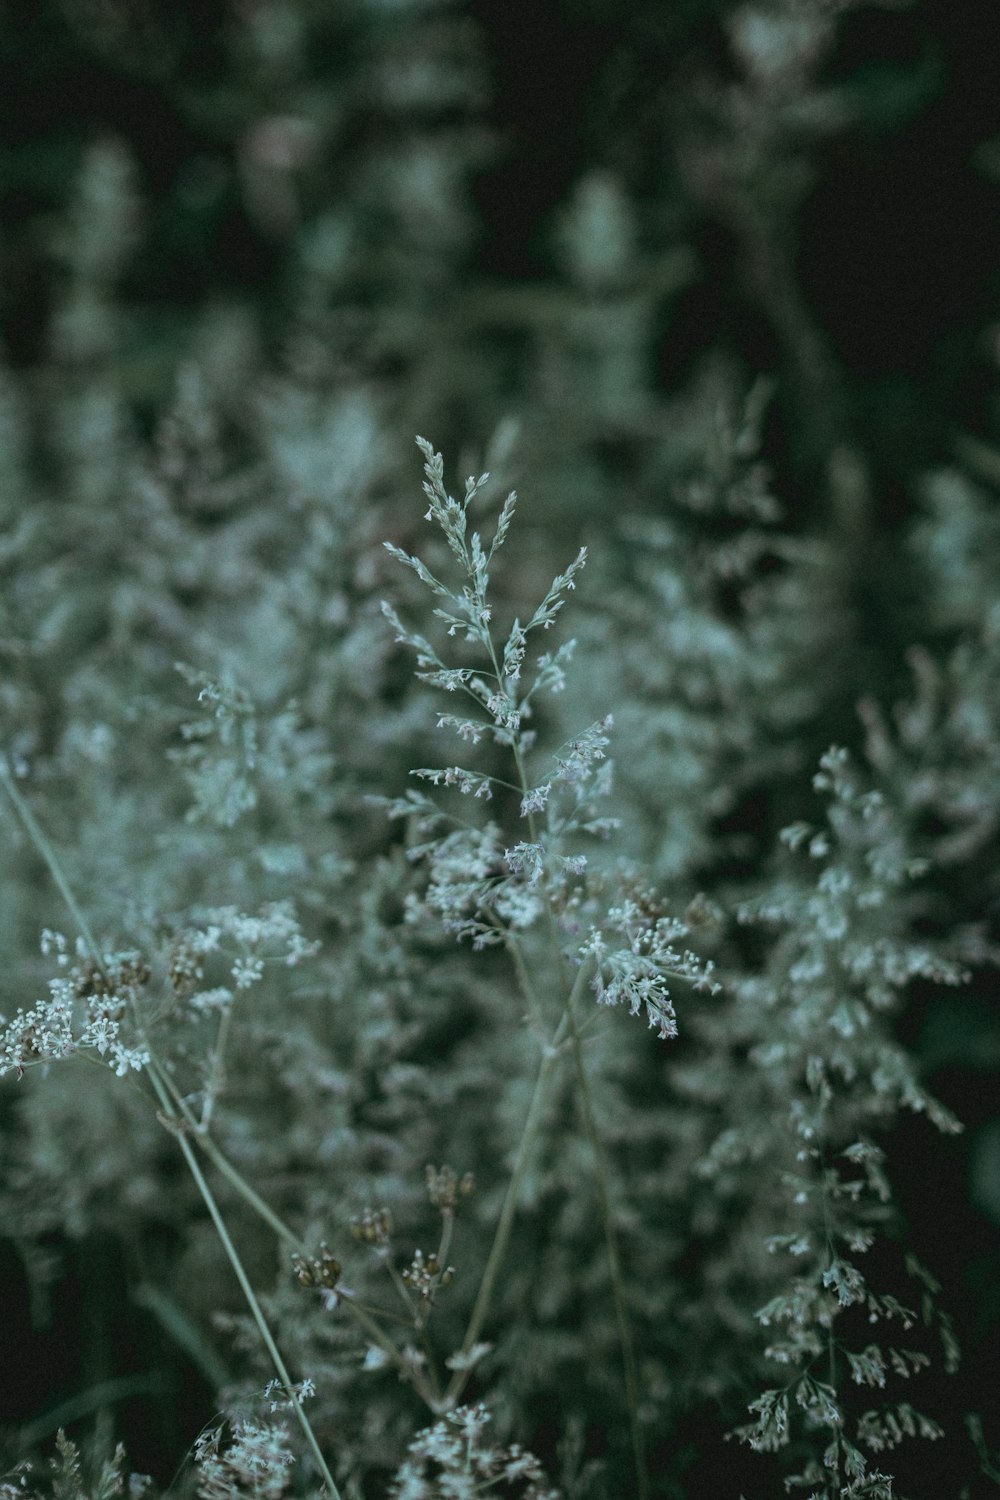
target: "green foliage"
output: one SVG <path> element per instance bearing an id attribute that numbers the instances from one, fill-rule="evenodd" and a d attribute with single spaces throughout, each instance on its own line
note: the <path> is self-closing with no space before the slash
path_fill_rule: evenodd
<path id="1" fill-rule="evenodd" d="M 517 505 L 509 494 L 488 543 L 469 523 L 489 476 L 469 480 L 461 503 L 447 493 L 441 457 L 423 440 L 428 511 L 446 547 L 433 567 L 391 542 L 385 546 L 435 599 L 436 632 L 462 646 L 457 659 L 382 605 L 397 640 L 416 654 L 418 680 L 467 706 L 436 717 L 437 729 L 465 743 L 464 763 L 412 772 L 447 801 L 416 790 L 383 801 L 409 827 L 405 861 L 370 851 L 371 881 L 344 883 L 346 864 L 309 854 L 309 825 L 336 826 L 335 764 L 292 708 L 267 718 L 232 679 L 181 668 L 204 713 L 177 726 L 182 748 L 164 750 L 191 797 L 187 822 L 215 843 L 251 817 L 270 842 L 229 862 L 227 895 L 294 877 L 325 936 L 307 938 L 288 900 L 264 902 L 257 915 L 194 901 L 182 918 L 141 919 L 142 947 L 111 950 L 96 944 L 59 860 L 7 769 L 12 806 L 81 921 L 75 962 L 64 935 L 45 930 L 42 951 L 62 969 L 44 1000 L 8 1020 L 3 1049 L 8 1072 L 89 1056 L 150 1080 L 166 1126 L 197 1144 L 239 1202 L 267 1225 L 291 1259 L 262 1307 L 324 1396 L 306 1430 L 345 1472 L 385 1461 L 387 1434 L 405 1432 L 400 1382 L 433 1412 L 449 1411 L 472 1378 L 501 1393 L 512 1425 L 595 1346 L 606 1348 L 603 1401 L 624 1402 L 641 1489 L 650 1419 L 670 1411 L 652 1373 L 666 1356 L 681 1388 L 716 1390 L 734 1368 L 733 1323 L 739 1306 L 746 1379 L 777 1363 L 785 1381 L 753 1401 L 739 1435 L 757 1451 L 813 1453 L 794 1482 L 861 1497 L 890 1482 L 872 1463 L 908 1436 L 938 1436 L 939 1427 L 904 1401 L 855 1412 L 849 1391 L 918 1375 L 931 1357 L 907 1340 L 921 1318 L 858 1263 L 892 1227 L 884 1154 L 873 1139 L 901 1107 L 927 1115 L 946 1132 L 958 1123 L 924 1088 L 890 1028 L 897 997 L 917 979 L 938 986 L 962 982 L 961 955 L 915 934 L 929 865 L 910 804 L 863 785 L 844 750 L 825 754 L 813 788 L 827 800 L 824 825 L 792 824 L 765 891 L 734 908 L 736 921 L 773 933 L 750 968 L 701 896 L 679 921 L 631 866 L 602 852 L 619 824 L 602 809 L 613 795 L 610 714 L 546 752 L 533 726 L 550 694 L 569 697 L 570 648 L 538 649 L 577 584 L 585 548 L 524 615 L 500 622 L 489 583 Z M 679 1031 L 672 991 L 681 983 L 691 1040 L 647 1126 L 631 1097 L 650 1075 L 649 1057 L 615 1042 L 600 1007 L 623 1005 L 668 1039 Z M 624 1258 L 653 1256 L 663 1271 L 684 1252 L 683 1219 L 702 1250 L 703 1290 L 690 1285 L 682 1309 L 663 1287 L 628 1286 Z M 257 1428 L 238 1416 L 234 1447 L 201 1439 L 199 1493 L 240 1492 L 241 1454 Z M 395 1224 L 414 1219 L 411 1182 L 445 1152 L 463 1165 L 426 1171 L 441 1230 L 436 1250 L 401 1248 Z M 460 1199 L 474 1185 L 470 1167 L 491 1186 L 461 1242 L 464 1297 L 449 1258 Z M 38 1182 L 24 1166 L 7 1191 L 23 1237 L 39 1232 L 28 1205 Z M 706 918 L 726 984 L 679 941 Z M 254 1324 L 265 1329 L 255 1298 L 253 1319 L 230 1310 L 223 1322 L 259 1370 Z M 396 1487 L 424 1483 L 415 1455 L 446 1466 L 447 1427 L 427 1450 L 413 1448 Z M 292 990 L 268 975 L 277 962 L 316 973 Z M 886 1328 L 887 1342 L 857 1341 L 855 1311 Z M 253 1125 L 278 1104 L 287 1123 L 269 1142 Z M 664 1244 L 656 1231 L 664 1197 L 681 1211 Z M 922 1321 L 939 1325 L 950 1364 L 955 1340 L 926 1297 Z M 294 1450 L 281 1447 L 272 1482 L 283 1494 Z M 588 1230 L 578 1185 L 590 1179 L 598 1213 Z M 699 1361 L 679 1352 L 688 1326 L 701 1329 Z M 343 1242 L 343 1213 L 353 1204 L 352 1234 L 369 1265 Z M 324 876 L 340 907 L 334 923 L 319 894 Z M 711 1245 L 712 1222 L 729 1224 L 724 1251 Z M 507 1337 L 483 1342 L 481 1333 L 508 1320 Z M 459 564 L 459 584 L 447 583 L 447 555 Z M 435 933 L 472 943 L 448 952 Z M 83 1234 L 93 1213 L 79 1205 L 74 1218 Z M 363 1425 L 351 1414 L 360 1378 Z M 582 1321 L 576 1289 L 590 1286 Z M 599 1008 L 579 1014 L 588 989 Z M 49 1171 L 60 1150 L 48 1134 Z M 319 1305 L 294 1296 L 295 1280 Z"/>
<path id="2" fill-rule="evenodd" d="M 613 8 L 564 0 L 507 43 L 504 7 L 266 0 L 205 21 L 197 7 L 46 0 L 28 26 L 41 97 L 76 77 L 130 79 L 135 95 L 32 145 L 16 130 L 0 178 L 19 205 L 0 257 L 28 312 L 0 297 L 9 357 L 0 374 L 0 918 L 6 961 L 0 1020 L 0 1221 L 14 1385 L 0 1406 L 1 1500 L 342 1495 L 345 1500 L 498 1494 L 580 1500 L 790 1492 L 819 1500 L 963 1495 L 996 1481 L 996 1431 L 975 1415 L 1000 1320 L 986 1220 L 996 1218 L 996 789 L 1000 770 L 997 459 L 988 400 L 952 438 L 938 375 L 867 385 L 834 335 L 831 293 L 810 283 L 810 240 L 842 162 L 881 158 L 943 85 L 924 17 L 842 4 L 707 0 Z M 525 59 L 552 56 L 573 75 L 577 44 L 594 49 L 564 120 Z M 532 159 L 554 173 L 541 210 L 505 175 L 530 130 Z M 412 431 L 437 432 L 467 483 L 451 496 L 442 454 L 423 438 L 424 502 L 413 504 Z M 912 409 L 911 444 L 888 429 Z"/>

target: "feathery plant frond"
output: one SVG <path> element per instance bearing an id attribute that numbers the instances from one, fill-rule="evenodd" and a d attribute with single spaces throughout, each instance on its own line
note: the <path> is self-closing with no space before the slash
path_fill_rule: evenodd
<path id="1" fill-rule="evenodd" d="M 957 1363 L 957 1347 L 947 1319 L 937 1312 L 927 1275 L 912 1262 L 905 1293 L 880 1289 L 878 1270 L 867 1271 L 865 1257 L 893 1234 L 892 1194 L 877 1134 L 903 1109 L 925 1115 L 944 1133 L 961 1129 L 954 1116 L 923 1088 L 909 1057 L 892 1035 L 890 1019 L 902 993 L 915 980 L 954 986 L 966 977 L 961 963 L 940 944 L 910 937 L 915 884 L 928 867 L 910 848 L 905 822 L 878 789 L 866 788 L 845 750 L 833 749 L 824 756 L 813 785 L 826 801 L 824 824 L 791 826 L 782 834 L 789 861 L 761 898 L 743 905 L 739 919 L 777 934 L 764 968 L 727 982 L 732 1008 L 716 1019 L 734 1050 L 729 1071 L 720 1071 L 720 1052 L 713 1051 L 697 1084 L 689 1073 L 687 1087 L 712 1089 L 732 1123 L 716 1133 L 699 1165 L 700 1174 L 728 1197 L 742 1167 L 752 1164 L 761 1190 L 745 1204 L 747 1238 L 768 1252 L 777 1289 L 755 1312 L 769 1340 L 762 1352 L 765 1368 L 781 1371 L 781 1381 L 750 1403 L 753 1421 L 738 1428 L 739 1437 L 757 1451 L 811 1455 L 789 1484 L 802 1485 L 820 1500 L 896 1493 L 882 1468 L 886 1454 L 907 1437 L 938 1438 L 942 1428 L 904 1400 L 862 1410 L 856 1400 L 916 1375 L 929 1364 L 928 1336 L 940 1341 L 949 1370 Z M 767 1267 L 758 1260 L 761 1288 L 767 1284 Z"/>
<path id="2" fill-rule="evenodd" d="M 536 734 L 530 725 L 540 695 L 562 692 L 573 643 L 531 659 L 529 636 L 552 627 L 586 561 L 586 547 L 554 580 L 524 626 L 515 618 L 504 639 L 496 640 L 489 594 L 489 565 L 507 535 L 517 496 L 508 495 L 488 549 L 477 531 L 468 534 L 469 508 L 490 477 L 469 478 L 460 504 L 444 488 L 442 458 L 422 439 L 430 520 L 437 522 L 468 580 L 459 593 L 438 580 L 420 560 L 387 543 L 387 549 L 447 604 L 433 610 L 453 635 L 480 650 L 474 665 L 447 665 L 427 639 L 405 627 L 392 605 L 382 605 L 399 641 L 416 652 L 419 678 L 471 702 L 470 717 L 441 713 L 437 723 L 474 747 L 485 738 L 510 753 L 510 779 L 462 766 L 418 769 L 410 773 L 421 780 L 488 803 L 509 793 L 519 815 L 508 824 L 520 837 L 508 844 L 506 830 L 496 823 L 473 824 L 418 792 L 388 804 L 392 816 L 413 818 L 419 841 L 409 851 L 411 859 L 425 861 L 430 875 L 423 901 L 411 900 L 410 914 L 434 913 L 448 931 L 480 948 L 506 942 L 549 917 L 556 935 L 559 961 L 575 972 L 582 964 L 591 966 L 590 986 L 602 1005 L 625 1004 L 666 1038 L 677 1031 L 668 985 L 675 980 L 712 988 L 711 967 L 674 944 L 688 935 L 684 922 L 651 912 L 624 890 L 620 900 L 608 900 L 606 874 L 591 876 L 586 837 L 607 839 L 618 823 L 600 810 L 612 791 L 612 765 L 606 756 L 614 723 L 611 713 L 585 728 L 537 765 Z"/>
<path id="3" fill-rule="evenodd" d="M 417 838 L 409 857 L 425 862 L 429 874 L 423 900 L 410 899 L 410 920 L 432 915 L 459 939 L 468 937 L 478 949 L 504 944 L 511 955 L 542 1049 L 536 1085 L 495 1238 L 463 1346 L 465 1354 L 481 1330 L 507 1245 L 524 1172 L 555 1059 L 565 1045 L 572 1051 L 581 1111 L 593 1158 L 620 1339 L 638 1494 L 649 1493 L 633 1338 L 615 1225 L 616 1210 L 583 1054 L 576 1005 L 584 979 L 604 1006 L 625 1005 L 666 1038 L 677 1034 L 671 988 L 678 982 L 713 990 L 712 967 L 676 944 L 688 934 L 684 923 L 663 913 L 650 892 L 636 892 L 619 876 L 615 893 L 606 872 L 593 872 L 580 836 L 607 837 L 617 824 L 600 810 L 611 791 L 610 714 L 578 733 L 537 768 L 536 734 L 528 727 L 540 693 L 562 691 L 567 649 L 532 658 L 530 636 L 553 626 L 586 560 L 586 548 L 552 582 L 524 625 L 518 618 L 498 637 L 489 596 L 489 565 L 506 538 L 517 500 L 513 493 L 504 501 L 491 543 L 469 528 L 469 511 L 489 476 L 469 477 L 461 503 L 446 492 L 442 457 L 424 439 L 417 439 L 425 458 L 426 519 L 437 523 L 466 577 L 460 591 L 439 580 L 420 559 L 385 544 L 440 601 L 432 613 L 474 650 L 472 664 L 451 665 L 426 638 L 405 627 L 392 605 L 382 605 L 399 641 L 416 652 L 419 678 L 471 702 L 470 717 L 441 714 L 438 724 L 474 746 L 485 738 L 510 756 L 507 778 L 462 766 L 414 771 L 419 779 L 486 803 L 505 794 L 512 805 L 511 836 L 499 822 L 475 823 L 415 792 L 388 805 L 391 815 L 410 818 Z M 548 951 L 541 975 L 531 971 L 539 951 L 525 946 L 535 928 L 545 928 Z M 450 1390 L 456 1396 L 465 1384 L 460 1373 Z"/>

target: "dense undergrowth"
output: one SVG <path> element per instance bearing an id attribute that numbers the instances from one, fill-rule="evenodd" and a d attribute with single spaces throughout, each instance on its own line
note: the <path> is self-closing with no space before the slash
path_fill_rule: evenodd
<path id="1" fill-rule="evenodd" d="M 516 164 L 555 127 L 493 6 L 258 4 L 199 21 L 182 7 L 141 6 L 141 48 L 122 9 L 66 1 L 32 10 L 37 116 L 7 151 L 7 362 L 0 378 L 0 911 L 7 959 L 0 1005 L 0 1212 L 4 1281 L 3 1497 L 342 1495 L 347 1500 L 510 1494 L 524 1500 L 731 1496 L 981 1500 L 1000 1483 L 990 1382 L 997 1379 L 996 849 L 1000 776 L 1000 532 L 991 363 L 968 337 L 976 433 L 956 417 L 955 342 L 928 377 L 855 367 L 810 273 L 809 226 L 842 154 L 889 151 L 946 106 L 958 46 L 943 17 L 793 2 L 554 8 L 552 34 L 572 42 L 574 162 L 508 242 L 500 232 Z M 113 74 L 122 89 L 72 142 L 56 135 L 40 104 L 63 78 L 82 78 L 85 101 Z M 170 170 L 146 117 L 155 104 L 186 145 Z M 979 165 L 996 172 L 982 119 Z M 654 123 L 668 169 L 650 160 Z"/>

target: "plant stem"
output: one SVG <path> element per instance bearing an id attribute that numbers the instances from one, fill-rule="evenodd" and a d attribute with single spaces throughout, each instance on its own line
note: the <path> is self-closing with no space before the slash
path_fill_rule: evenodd
<path id="1" fill-rule="evenodd" d="M 510 1178 L 489 1254 L 460 1351 L 466 1357 L 476 1341 L 488 1314 L 490 1302 L 508 1244 L 517 1207 L 522 1182 L 528 1167 L 551 1077 L 559 1057 L 561 1046 L 568 1029 L 569 1000 L 554 1036 L 543 1052 Z M 452 1405 L 460 1394 L 469 1376 L 469 1370 L 455 1370 L 446 1394 L 446 1399 Z M 575 998 L 585 974 L 585 966 L 580 967 L 570 998 Z"/>
<path id="2" fill-rule="evenodd" d="M 624 1374 L 630 1433 L 636 1472 L 638 1500 L 648 1500 L 649 1483 L 639 1418 L 639 1390 L 633 1336 L 625 1292 L 625 1285 L 610 1195 L 606 1155 L 597 1127 L 589 1081 L 585 1069 L 580 1036 L 577 1026 L 571 997 L 568 1011 L 574 1060 L 585 1127 L 595 1166 L 595 1178 L 600 1204 Z"/>
<path id="3" fill-rule="evenodd" d="M 270 1330 L 218 1207 L 183 1128 L 177 1128 L 175 1132 L 184 1157 L 208 1210 L 258 1328 L 304 1434 L 332 1500 L 342 1499 Z M 37 850 L 44 860 L 98 968 L 103 972 L 105 968 L 103 957 L 87 921 L 76 900 L 56 853 L 27 803 L 15 785 L 4 757 L 0 754 L 0 779 Z M 182 1121 L 170 1092 L 163 1082 L 164 1072 L 155 1062 L 150 1062 L 149 1076 L 165 1116 L 180 1127 Z M 276 1226 L 280 1222 L 267 1211 L 263 1201 L 257 1200 Z M 184 1118 L 194 1123 L 185 1105 L 181 1102 Z"/>
<path id="4" fill-rule="evenodd" d="M 209 1079 L 206 1084 L 201 1117 L 199 1124 L 201 1132 L 206 1132 L 210 1125 L 215 1103 L 224 1082 L 224 1054 L 229 1035 L 235 1003 L 234 999 L 225 1009 L 220 1020 L 211 1066 Z"/>
<path id="5" fill-rule="evenodd" d="M 234 1189 L 254 1211 L 288 1246 L 291 1251 L 304 1257 L 308 1254 L 307 1247 L 288 1225 L 278 1216 L 224 1155 L 212 1138 L 196 1119 L 174 1083 L 167 1069 L 158 1059 L 147 1041 L 147 1047 L 160 1082 L 168 1091 L 176 1111 L 188 1127 L 192 1137 Z"/>
<path id="6" fill-rule="evenodd" d="M 332 1500 L 343 1500 L 340 1494 L 290 1376 L 268 1326 L 255 1293 L 189 1140 L 182 1128 L 175 1132 L 186 1162 L 207 1207 L 217 1233 L 232 1266 L 246 1301 L 303 1432 Z M 150 1067 L 150 1077 L 164 1112 L 170 1119 L 178 1119 L 172 1100 L 162 1082 L 157 1068 Z"/>
<path id="7" fill-rule="evenodd" d="M 643 1448 L 639 1410 L 639 1393 L 634 1343 L 609 1188 L 607 1162 L 597 1126 L 575 1013 L 575 1004 L 585 966 L 581 965 L 568 991 L 563 1017 L 568 1023 L 585 1127 L 593 1158 L 623 1365 L 631 1441 L 637 1481 L 637 1500 L 648 1500 L 649 1481 Z M 555 911 L 550 897 L 546 906 L 553 956 L 557 972 L 565 985 L 565 960 L 560 945 Z M 530 1006 L 534 993 L 519 947 L 514 941 L 515 963 Z M 528 779 L 520 747 L 515 743 L 513 750 L 523 795 L 528 795 Z M 538 836 L 533 815 L 528 816 L 531 839 L 537 843 Z M 539 1011 L 535 1000 L 532 1013 Z"/>
<path id="8" fill-rule="evenodd" d="M 167 1071 L 150 1052 L 160 1082 L 170 1094 L 176 1113 L 170 1116 L 187 1125 L 193 1138 L 237 1193 L 295 1254 L 308 1258 L 308 1247 L 274 1211 L 226 1157 L 206 1131 L 202 1130 Z M 411 1369 L 394 1343 L 379 1327 L 374 1318 L 352 1296 L 341 1294 L 340 1302 L 372 1341 L 378 1345 L 397 1369 L 409 1381 L 431 1410 L 438 1411 L 440 1404 L 433 1393 Z"/>
<path id="9" fill-rule="evenodd" d="M 477 1339 L 487 1316 L 492 1295 L 507 1248 L 520 1193 L 520 1188 L 529 1163 L 549 1083 L 557 1058 L 557 1052 L 548 1048 L 542 1057 L 529 1107 L 490 1251 L 461 1348 L 461 1355 L 466 1357 Z M 448 1387 L 447 1396 L 452 1402 L 458 1398 L 470 1373 L 467 1369 L 456 1369 Z"/>
<path id="10" fill-rule="evenodd" d="M 0 779 L 36 849 L 44 861 L 77 926 L 79 931 L 99 968 L 104 968 L 102 955 L 83 912 L 78 905 L 56 854 L 28 804 L 16 786 L 4 756 L 0 753 Z"/>
<path id="11" fill-rule="evenodd" d="M 525 962 L 521 947 L 515 935 L 508 932 L 506 947 L 511 956 L 525 1000 L 529 1008 L 532 1024 L 544 1046 L 548 1045 L 548 1036 L 540 1005 Z"/>

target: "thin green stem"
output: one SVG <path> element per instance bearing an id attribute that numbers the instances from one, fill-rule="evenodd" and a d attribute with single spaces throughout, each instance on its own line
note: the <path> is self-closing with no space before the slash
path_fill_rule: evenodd
<path id="1" fill-rule="evenodd" d="M 461 1356 L 466 1357 L 476 1342 L 487 1316 L 494 1289 L 507 1248 L 518 1203 L 521 1185 L 529 1164 L 550 1080 L 556 1061 L 556 1053 L 548 1049 L 542 1056 L 532 1096 L 490 1251 L 461 1348 Z M 469 1370 L 460 1368 L 455 1370 L 446 1394 L 451 1402 L 457 1400 L 468 1378 Z"/>
<path id="2" fill-rule="evenodd" d="M 442 1232 L 436 1256 L 441 1267 L 445 1268 L 453 1234 L 455 1218 L 454 1209 L 445 1206 L 442 1210 Z"/>
<path id="3" fill-rule="evenodd" d="M 434 1411 L 440 1411 L 442 1406 L 439 1380 L 434 1359 L 434 1353 L 427 1331 L 427 1319 L 429 1308 L 421 1306 L 419 1300 L 415 1301 L 392 1259 L 390 1254 L 386 1253 L 382 1261 L 393 1285 L 409 1314 L 408 1325 L 416 1334 L 420 1341 L 427 1364 L 430 1386 L 421 1381 L 417 1388 Z"/>
<path id="4" fill-rule="evenodd" d="M 4 756 L 0 753 L 0 779 L 31 839 L 46 865 L 76 924 L 79 931 L 99 968 L 104 970 L 103 957 L 87 921 L 75 898 L 56 854 L 28 804 L 16 786 Z"/>
<path id="5" fill-rule="evenodd" d="M 341 1305 L 347 1308 L 351 1315 L 372 1341 L 387 1357 L 414 1389 L 432 1412 L 439 1414 L 447 1405 L 427 1385 L 420 1373 L 409 1364 L 393 1343 L 384 1333 L 370 1313 L 349 1294 L 342 1293 L 340 1297 Z"/>
<path id="6" fill-rule="evenodd" d="M 461 1356 L 467 1356 L 476 1342 L 488 1315 L 490 1304 L 509 1241 L 518 1204 L 521 1186 L 530 1161 L 550 1083 L 567 1031 L 569 1001 L 550 1044 L 544 1050 L 536 1078 L 535 1084 L 491 1247 L 461 1348 Z M 469 1376 L 469 1370 L 457 1369 L 446 1391 L 446 1399 L 451 1405 L 458 1398 Z M 582 965 L 571 993 L 574 999 L 586 971 Z"/>
<path id="7" fill-rule="evenodd" d="M 147 1040 L 146 1044 L 159 1080 L 170 1094 L 173 1105 L 199 1147 L 235 1190 L 263 1221 L 267 1223 L 291 1251 L 304 1257 L 308 1254 L 306 1245 L 273 1210 L 221 1151 L 206 1130 L 202 1128 L 175 1084 L 167 1068 L 157 1057 Z"/>
<path id="8" fill-rule="evenodd" d="M 303 1255 L 307 1253 L 303 1242 L 252 1187 L 220 1150 L 209 1135 L 198 1132 L 194 1138 L 216 1168 L 253 1209 L 295 1253 Z"/>
<path id="9" fill-rule="evenodd" d="M 567 996 L 564 1017 L 568 1022 L 586 1132 L 593 1157 L 623 1365 L 631 1442 L 636 1471 L 638 1500 L 648 1500 L 649 1478 L 644 1455 L 639 1414 L 639 1389 L 633 1336 L 610 1193 L 606 1158 L 597 1125 L 575 1014 L 575 1002 L 585 966 L 581 965 Z M 557 972 L 565 984 L 566 961 L 560 945 L 556 916 L 551 899 L 546 899 L 546 906 L 553 957 Z M 528 779 L 520 747 L 515 741 L 513 752 L 524 797 L 528 792 Z M 534 992 L 521 957 L 520 973 L 529 998 Z M 537 832 L 533 815 L 528 816 L 531 839 L 537 842 Z"/>
<path id="10" fill-rule="evenodd" d="M 390 1255 L 386 1255 L 383 1263 L 394 1289 L 406 1308 L 409 1316 L 409 1326 L 413 1326 L 416 1318 L 415 1310 L 409 1290 L 392 1260 Z"/>
<path id="11" fill-rule="evenodd" d="M 526 965 L 521 947 L 516 935 L 506 930 L 505 935 L 507 949 L 511 956 L 525 1000 L 529 1008 L 532 1024 L 544 1047 L 550 1043 L 539 1000 Z"/>
<path id="12" fill-rule="evenodd" d="M 259 1303 L 211 1190 L 202 1172 L 198 1160 L 185 1131 L 181 1127 L 175 1133 L 186 1162 L 209 1212 L 217 1233 L 231 1264 L 249 1308 L 326 1486 L 333 1500 L 343 1500 L 332 1475 L 284 1362 L 268 1326 Z M 177 1118 L 173 1102 L 155 1067 L 150 1067 L 150 1078 L 165 1115 L 172 1120 Z"/>
<path id="13" fill-rule="evenodd" d="M 199 1129 L 204 1133 L 209 1128 L 216 1100 L 222 1088 L 224 1080 L 224 1056 L 231 1026 L 235 1000 L 231 1002 L 224 1010 L 220 1019 L 209 1077 L 206 1084 Z"/>
<path id="14" fill-rule="evenodd" d="M 389 1310 L 363 1301 L 352 1291 L 337 1284 L 338 1295 L 343 1303 L 350 1306 L 351 1312 L 359 1311 L 373 1319 L 381 1318 L 408 1330 L 412 1327 L 412 1320 Z"/>
<path id="15" fill-rule="evenodd" d="M 632 1329 L 625 1291 L 625 1285 L 610 1193 L 606 1154 L 597 1126 L 589 1080 L 585 1069 L 580 1036 L 571 999 L 568 1012 L 574 1060 L 584 1123 L 595 1166 L 595 1178 L 600 1204 L 624 1374 L 630 1433 L 637 1479 L 637 1500 L 648 1500 L 649 1483 L 639 1418 L 639 1387 Z"/>
<path id="16" fill-rule="evenodd" d="M 160 1083 L 167 1089 L 179 1117 L 177 1126 L 187 1125 L 190 1136 L 252 1210 L 268 1225 L 293 1253 L 308 1259 L 308 1247 L 274 1211 L 227 1158 L 207 1132 L 202 1130 L 166 1069 L 151 1052 L 151 1059 Z M 374 1318 L 352 1295 L 341 1294 L 341 1303 L 370 1339 L 378 1345 L 397 1369 L 412 1383 L 420 1396 L 432 1410 L 438 1410 L 438 1400 L 413 1371 L 391 1339 L 379 1328 Z"/>

